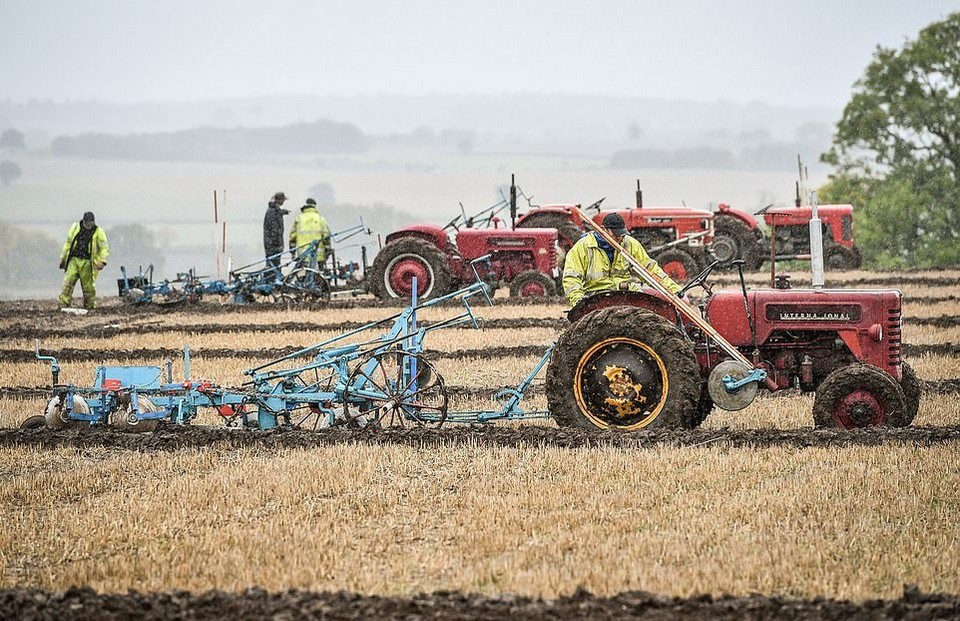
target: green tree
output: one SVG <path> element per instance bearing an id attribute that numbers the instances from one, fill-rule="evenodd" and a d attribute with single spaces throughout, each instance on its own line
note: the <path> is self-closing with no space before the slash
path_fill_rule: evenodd
<path id="1" fill-rule="evenodd" d="M 915 40 L 909 41 L 900 50 L 878 47 L 862 78 L 855 84 L 853 94 L 837 126 L 832 148 L 820 158 L 838 169 L 821 193 L 825 201 L 850 202 L 858 207 L 856 233 L 867 263 L 877 266 L 928 266 L 956 264 L 960 258 L 960 219 L 957 214 L 960 203 L 960 44 L 960 13 L 956 13 L 923 29 Z"/>

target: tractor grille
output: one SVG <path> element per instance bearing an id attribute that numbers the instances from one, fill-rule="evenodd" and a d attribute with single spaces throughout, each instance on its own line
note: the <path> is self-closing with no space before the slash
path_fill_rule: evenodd
<path id="1" fill-rule="evenodd" d="M 888 346 L 888 361 L 891 366 L 901 365 L 902 357 L 902 312 L 900 307 L 888 309 L 887 323 L 886 327 Z"/>

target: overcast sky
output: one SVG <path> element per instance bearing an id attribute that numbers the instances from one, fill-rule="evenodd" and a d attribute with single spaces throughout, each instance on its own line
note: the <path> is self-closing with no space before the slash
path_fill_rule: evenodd
<path id="1" fill-rule="evenodd" d="M 607 1 L 577 2 L 510 0 L 406 0 L 393 2 L 304 0 L 0 0 L 0 99 L 27 100 L 174 101 L 277 94 L 590 93 L 700 100 L 762 101 L 784 105 L 842 107 L 878 44 L 897 47 L 926 25 L 960 9 L 958 0 L 741 0 Z"/>

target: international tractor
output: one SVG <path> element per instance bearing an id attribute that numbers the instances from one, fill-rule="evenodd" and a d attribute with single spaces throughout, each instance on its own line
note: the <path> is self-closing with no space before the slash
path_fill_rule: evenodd
<path id="1" fill-rule="evenodd" d="M 630 235 L 640 241 L 651 255 L 671 277 L 682 283 L 703 269 L 711 260 L 708 250 L 714 235 L 713 215 L 710 211 L 693 209 L 683 206 L 644 206 L 642 192 L 638 180 L 636 195 L 636 207 L 631 209 L 601 210 L 602 198 L 584 211 L 595 211 L 591 218 L 594 223 L 600 223 L 605 215 L 612 212 L 618 213 L 623 217 Z M 579 205 L 567 204 L 549 204 L 534 206 L 518 217 L 516 227 L 549 227 L 557 229 L 561 247 L 566 252 L 588 228 L 580 213 Z"/>
<path id="2" fill-rule="evenodd" d="M 369 291 L 381 299 L 413 297 L 413 282 L 417 283 L 417 297 L 426 300 L 442 296 L 474 280 L 476 271 L 489 287 L 509 286 L 511 296 L 530 297 L 556 295 L 558 275 L 558 232 L 551 228 L 505 228 L 495 214 L 508 205 L 504 200 L 473 217 L 459 216 L 445 226 L 422 224 L 409 226 L 388 235 L 383 246 L 367 272 L 366 280 Z M 483 261 L 475 261 L 481 257 L 489 257 Z"/>
<path id="3" fill-rule="evenodd" d="M 901 293 L 896 290 L 845 290 L 824 288 L 822 255 L 824 247 L 815 199 L 811 208 L 808 244 L 813 254 L 813 287 L 747 290 L 741 273 L 741 290 L 712 292 L 706 280 L 716 262 L 688 282 L 685 289 L 701 285 L 708 296 L 696 308 L 678 299 L 634 262 L 632 270 L 651 287 L 641 292 L 612 292 L 586 298 L 568 313 L 572 324 L 558 339 L 547 369 L 546 391 L 549 410 L 560 425 L 605 429 L 694 428 L 716 407 L 733 411 L 749 406 L 760 390 L 775 392 L 792 388 L 815 394 L 813 416 L 816 427 L 906 426 L 916 417 L 921 387 L 911 368 L 902 360 L 901 325 Z M 588 221 L 589 225 L 617 248 L 616 240 Z"/>

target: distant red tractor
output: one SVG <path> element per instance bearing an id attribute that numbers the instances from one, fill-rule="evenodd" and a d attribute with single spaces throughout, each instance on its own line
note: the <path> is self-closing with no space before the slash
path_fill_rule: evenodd
<path id="1" fill-rule="evenodd" d="M 560 424 L 590 428 L 637 429 L 659 427 L 697 427 L 715 406 L 736 411 L 750 404 L 761 387 L 771 391 L 793 388 L 816 393 L 812 414 L 816 427 L 908 426 L 918 412 L 921 386 L 915 375 L 902 359 L 900 291 L 888 290 L 775 289 L 710 292 L 699 309 L 687 306 L 651 281 L 651 289 L 643 292 L 613 292 L 587 298 L 570 312 L 571 326 L 560 336 L 547 370 L 546 391 L 549 409 Z M 706 284 L 709 268 L 687 284 Z"/>
<path id="2" fill-rule="evenodd" d="M 458 228 L 452 223 L 446 228 L 438 225 L 424 224 L 409 226 L 388 235 L 382 248 L 369 268 L 366 278 L 369 291 L 381 299 L 412 297 L 413 277 L 417 278 L 418 297 L 423 300 L 441 296 L 475 280 L 471 261 L 489 254 L 489 261 L 476 263 L 476 268 L 481 278 L 493 286 L 510 285 L 511 296 L 551 296 L 557 294 L 558 260 L 557 232 L 553 229 L 532 229 L 512 230 L 498 227 L 494 219 L 492 228 Z"/>
<path id="3" fill-rule="evenodd" d="M 714 235 L 713 215 L 710 211 L 693 209 L 684 206 L 662 207 L 643 206 L 642 192 L 638 183 L 636 208 L 601 211 L 599 206 L 603 199 L 586 209 L 597 211 L 592 217 L 594 222 L 600 223 L 605 215 L 612 212 L 618 213 L 623 217 L 630 235 L 640 241 L 666 272 L 677 281 L 683 282 L 701 270 L 711 259 L 708 251 Z M 587 228 L 581 217 L 576 214 L 579 205 L 567 204 L 535 205 L 518 217 L 516 227 L 551 227 L 557 229 L 561 246 L 565 252 L 575 243 Z"/>

